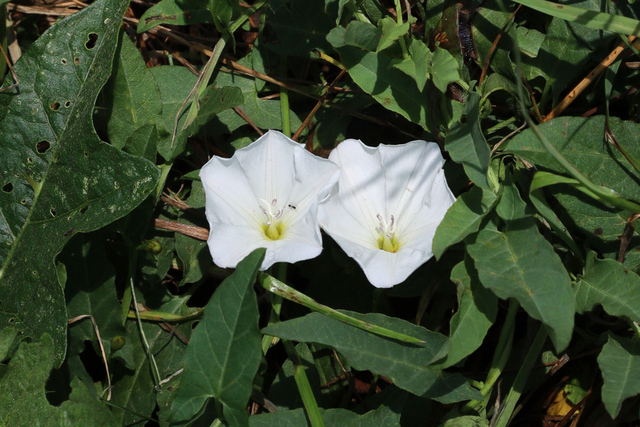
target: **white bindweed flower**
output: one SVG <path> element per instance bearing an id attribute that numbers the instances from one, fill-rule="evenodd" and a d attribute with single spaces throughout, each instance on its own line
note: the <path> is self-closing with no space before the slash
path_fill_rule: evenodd
<path id="1" fill-rule="evenodd" d="M 387 288 L 402 282 L 415 270 L 433 256 L 432 243 L 436 228 L 455 199 L 446 182 L 443 169 L 444 160 L 437 144 L 423 141 L 414 141 L 401 145 L 381 145 L 377 148 L 366 147 L 361 141 L 352 139 L 341 142 L 328 158 L 342 168 L 338 184 L 327 199 L 320 204 L 318 216 L 321 227 L 336 241 L 347 254 L 358 262 L 371 284 L 380 288 Z"/>
<path id="2" fill-rule="evenodd" d="M 210 226 L 208 245 L 215 264 L 224 268 L 233 267 L 255 249 L 263 247 L 267 249 L 261 269 L 265 270 L 278 261 L 292 263 L 318 256 L 322 250 L 322 242 L 317 217 L 318 202 L 325 198 L 337 181 L 340 171 L 334 163 L 311 154 L 300 145 L 277 131 L 270 131 L 248 146 L 236 151 L 231 159 L 214 157 L 201 168 L 200 175 L 206 195 L 206 216 Z"/>

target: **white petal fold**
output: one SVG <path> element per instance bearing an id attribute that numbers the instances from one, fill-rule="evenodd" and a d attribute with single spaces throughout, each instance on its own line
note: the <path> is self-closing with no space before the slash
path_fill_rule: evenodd
<path id="1" fill-rule="evenodd" d="M 349 139 L 342 142 L 331 154 L 329 159 L 341 167 L 340 179 L 329 198 L 319 205 L 318 218 L 321 226 L 341 247 L 347 254 L 358 262 L 370 282 L 376 287 L 387 288 L 402 282 L 415 270 L 433 256 L 432 243 L 436 228 L 455 199 L 447 185 L 443 170 L 444 160 L 437 144 L 424 141 L 414 141 L 400 145 L 381 145 L 377 148 L 368 147 L 358 140 Z M 380 239 L 386 235 L 392 235 L 399 245 L 395 253 L 380 248 Z"/>
<path id="2" fill-rule="evenodd" d="M 334 163 L 311 154 L 300 145 L 277 131 L 270 131 L 248 146 L 236 151 L 231 159 L 213 157 L 200 171 L 206 199 L 206 216 L 210 226 L 208 245 L 214 261 L 219 267 L 232 268 L 256 248 L 265 247 L 267 251 L 261 269 L 265 270 L 277 262 L 294 262 L 318 256 L 323 248 L 317 218 L 317 208 L 319 200 L 325 199 L 337 181 L 340 171 Z M 273 240 L 266 236 L 263 226 L 275 221 L 282 226 L 281 238 Z"/>

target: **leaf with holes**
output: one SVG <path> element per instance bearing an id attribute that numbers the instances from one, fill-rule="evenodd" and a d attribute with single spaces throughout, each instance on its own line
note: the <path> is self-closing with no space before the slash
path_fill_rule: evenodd
<path id="1" fill-rule="evenodd" d="M 59 365 L 65 356 L 67 321 L 64 293 L 56 277 L 54 260 L 72 234 L 98 229 L 125 215 L 139 204 L 155 186 L 159 176 L 159 170 L 148 161 L 126 154 L 99 140 L 93 128 L 92 116 L 95 99 L 109 76 L 121 19 L 129 2 L 122 0 L 99 0 L 80 12 L 60 21 L 39 38 L 14 66 L 21 87 L 0 93 L 0 145 L 4 148 L 0 160 L 0 286 L 0 325 L 11 323 L 26 336 L 36 338 L 46 332 L 53 338 L 55 363 Z M 8 76 L 3 87 L 13 84 Z"/>

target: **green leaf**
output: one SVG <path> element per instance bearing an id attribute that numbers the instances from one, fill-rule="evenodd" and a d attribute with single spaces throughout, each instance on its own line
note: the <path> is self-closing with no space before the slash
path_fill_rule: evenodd
<path id="1" fill-rule="evenodd" d="M 162 0 L 145 11 L 138 22 L 137 33 L 143 33 L 159 25 L 167 24 L 172 25 L 190 25 L 211 22 L 212 16 L 208 9 L 204 6 L 204 2 L 188 2 L 172 0 Z"/>
<path id="2" fill-rule="evenodd" d="M 498 305 L 498 301 L 495 295 L 489 290 L 481 286 L 477 273 L 473 267 L 468 270 L 465 264 L 472 261 L 470 259 L 458 263 L 451 272 L 451 281 L 456 284 L 458 297 L 458 309 L 451 319 L 450 326 L 449 352 L 444 360 L 437 365 L 443 369 L 454 365 L 475 351 L 482 343 L 489 329 L 496 320 Z"/>
<path id="3" fill-rule="evenodd" d="M 575 311 L 569 276 L 557 254 L 553 250 L 552 245 L 539 233 L 532 218 L 528 217 L 522 220 L 507 224 L 504 232 L 484 229 L 479 232 L 476 242 L 467 246 L 468 253 L 474 260 L 481 283 L 503 299 L 516 298 L 530 316 L 544 323 L 557 351 L 562 351 L 570 342 L 573 330 Z"/>
<path id="4" fill-rule="evenodd" d="M 128 321 L 124 347 L 112 355 L 110 366 L 113 378 L 112 403 L 119 406 L 111 409 L 118 425 L 135 425 L 152 416 L 161 394 L 169 391 L 165 385 L 159 387 L 152 373 L 153 367 L 150 362 L 149 357 L 142 343 L 138 323 Z M 150 322 L 142 322 L 142 326 L 160 375 L 160 380 L 165 380 L 171 376 L 176 376 L 183 365 L 184 356 L 188 347 L 178 338 L 178 334 L 189 340 L 192 328 L 192 322 L 181 324 L 172 332 L 164 330 L 159 324 Z M 154 306 L 150 307 L 166 313 L 185 315 L 193 311 L 185 305 L 190 296 L 168 298 L 170 294 L 166 290 L 162 292 L 155 286 L 147 291 L 153 295 L 146 302 L 137 290 L 138 302 L 151 306 L 155 299 L 161 299 L 165 302 L 158 307 Z M 133 362 L 131 366 L 126 366 L 118 362 L 129 359 Z M 119 363 L 113 363 L 114 359 Z"/>
<path id="5" fill-rule="evenodd" d="M 488 427 L 490 426 L 489 422 L 486 417 L 472 416 L 461 416 L 447 420 L 443 425 L 443 427 Z"/>
<path id="6" fill-rule="evenodd" d="M 600 12 L 585 10 L 585 9 L 564 4 L 560 4 L 542 0 L 514 0 L 515 2 L 552 16 L 557 17 L 570 22 L 575 22 L 589 27 L 595 29 L 630 35 L 640 36 L 640 21 L 631 18 Z"/>
<path id="7" fill-rule="evenodd" d="M 267 19 L 272 29 L 271 36 L 264 45 L 275 52 L 284 55 L 292 55 L 308 57 L 311 50 L 318 49 L 324 52 L 331 52 L 331 46 L 326 39 L 326 34 L 334 27 L 338 12 L 338 2 L 321 0 L 293 0 L 288 7 L 284 5 L 278 7 L 273 5 L 267 9 Z"/>
<path id="8" fill-rule="evenodd" d="M 344 34 L 344 44 L 365 49 L 369 51 L 375 51 L 382 35 L 382 30 L 372 24 L 360 21 L 351 21 L 348 25 Z"/>
<path id="9" fill-rule="evenodd" d="M 436 46 L 431 60 L 429 66 L 434 85 L 443 93 L 445 93 L 449 84 L 459 81 L 461 77 L 459 73 L 459 67 L 458 63 L 452 55 L 446 50 Z"/>
<path id="10" fill-rule="evenodd" d="M 127 152 L 135 156 L 144 158 L 150 161 L 155 162 L 157 154 L 157 145 L 160 138 L 156 124 L 148 124 L 139 128 L 135 131 L 127 138 L 124 149 Z"/>
<path id="11" fill-rule="evenodd" d="M 455 162 L 462 164 L 467 175 L 475 184 L 487 190 L 491 190 L 487 177 L 490 159 L 490 151 L 481 129 L 479 110 L 480 95 L 475 92 L 470 92 L 465 103 L 466 123 L 457 123 L 447 132 L 445 144 L 445 148 L 449 153 Z"/>
<path id="12" fill-rule="evenodd" d="M 9 362 L 6 370 L 0 380 L 0 425 L 7 426 L 14 426 L 25 425 L 25 418 L 32 421 L 37 421 L 40 425 L 63 426 L 94 425 L 117 425 L 106 406 L 90 396 L 84 385 L 76 378 L 71 383 L 73 390 L 68 401 L 63 402 L 59 407 L 50 405 L 45 395 L 45 384 L 48 378 L 55 359 L 54 341 L 46 334 L 41 337 L 39 342 L 30 343 L 22 342 L 19 348 Z"/>
<path id="13" fill-rule="evenodd" d="M 268 395 L 269 400 L 281 409 L 285 409 L 302 408 L 304 404 L 295 377 L 296 369 L 302 369 L 307 377 L 315 399 L 320 407 L 325 407 L 331 406 L 325 398 L 326 389 L 322 389 L 322 384 L 326 384 L 330 380 L 340 376 L 343 372 L 340 366 L 333 370 L 333 375 L 329 380 L 320 378 L 320 373 L 315 364 L 314 356 L 310 350 L 311 344 L 299 343 L 294 347 L 299 360 L 299 365 L 294 365 L 291 358 L 287 358 L 282 364 L 269 388 Z M 332 351 L 325 347 L 324 349 L 331 351 L 330 356 L 335 362 L 335 357 Z M 338 388 L 342 388 L 338 383 Z"/>
<path id="14" fill-rule="evenodd" d="M 341 311 L 347 314 L 373 324 L 423 339 L 427 343 L 423 345 L 410 344 L 383 337 L 377 336 L 318 313 L 312 313 L 303 317 L 276 324 L 272 324 L 263 329 L 263 333 L 285 339 L 304 342 L 311 342 L 333 347 L 346 357 L 352 367 L 359 370 L 367 370 L 384 375 L 391 379 L 396 386 L 418 395 L 422 395 L 446 403 L 450 403 L 477 397 L 477 391 L 469 388 L 462 378 L 456 375 L 445 377 L 437 370 L 429 368 L 428 364 L 443 357 L 447 348 L 447 339 L 442 335 L 411 324 L 401 319 L 391 318 L 381 314 L 361 314 L 353 312 Z"/>
<path id="15" fill-rule="evenodd" d="M 8 154 L 0 158 L 0 185 L 4 189 L 0 203 L 0 259 L 2 263 L 0 283 L 1 305 L 0 324 L 11 323 L 27 336 L 35 338 L 46 332 L 54 339 L 56 364 L 61 363 L 65 355 L 67 322 L 63 291 L 56 277 L 54 259 L 72 234 L 98 229 L 125 215 L 142 202 L 155 186 L 159 175 L 157 168 L 148 161 L 124 153 L 98 139 L 93 128 L 92 117 L 94 102 L 110 72 L 121 18 L 129 2 L 117 0 L 99 0 L 81 11 L 57 23 L 31 46 L 14 67 L 20 79 L 19 95 L 9 90 L 0 94 L 0 145 L 8 150 Z"/>
<path id="16" fill-rule="evenodd" d="M 188 137 L 195 135 L 200 129 L 205 124 L 219 113 L 235 106 L 243 104 L 244 101 L 242 91 L 237 87 L 215 87 L 212 85 L 206 88 L 202 96 L 199 100 L 200 105 L 195 120 L 184 129 L 187 118 L 188 108 L 183 109 L 179 120 L 175 140 L 172 141 L 172 134 L 174 127 L 175 115 L 185 99 L 180 100 L 180 104 L 173 115 L 169 115 L 171 124 L 169 134 L 158 143 L 158 151 L 166 160 L 172 160 L 182 153 L 185 149 Z M 170 91 L 175 91 L 172 87 L 170 82 L 165 82 L 166 86 L 163 88 Z M 163 116 L 165 119 L 165 127 L 167 115 L 163 111 Z M 175 99 L 175 95 L 167 95 L 171 99 Z"/>
<path id="17" fill-rule="evenodd" d="M 468 236 L 478 231 L 480 225 L 486 216 L 493 208 L 498 200 L 497 196 L 493 192 L 474 186 L 467 192 L 461 195 L 449 209 L 436 231 L 433 241 L 433 251 L 436 259 L 440 259 L 445 250 L 455 244 L 463 240 Z"/>
<path id="18" fill-rule="evenodd" d="M 107 129 L 109 142 L 117 148 L 123 148 L 131 135 L 142 126 L 153 123 L 157 116 L 161 113 L 162 107 L 159 90 L 155 81 L 151 76 L 142 56 L 127 34 L 121 31 L 114 61 L 114 69 L 111 77 L 104 90 L 107 115 Z"/>
<path id="19" fill-rule="evenodd" d="M 603 347 L 597 359 L 603 377 L 604 383 L 602 387 L 602 401 L 612 418 L 616 418 L 620 410 L 623 401 L 629 397 L 640 394 L 640 341 L 618 337 L 610 333 L 608 341 Z"/>
<path id="20" fill-rule="evenodd" d="M 325 424 L 329 426 L 354 427 L 365 426 L 394 427 L 400 425 L 400 418 L 401 412 L 383 405 L 376 409 L 361 415 L 345 409 L 320 409 Z M 266 427 L 276 426 L 288 427 L 286 426 L 296 427 L 309 425 L 305 411 L 301 408 L 299 409 L 256 415 L 249 418 L 249 423 L 250 427 Z"/>
<path id="21" fill-rule="evenodd" d="M 234 86 L 240 88 L 244 99 L 244 103 L 238 106 L 251 120 L 258 128 L 265 129 L 280 129 L 282 125 L 281 109 L 279 100 L 265 99 L 260 99 L 255 79 L 236 73 L 230 73 L 220 72 L 216 78 L 216 84 L 220 86 Z M 217 135 L 230 133 L 242 126 L 248 125 L 246 121 L 238 115 L 235 111 L 228 110 L 222 112 L 216 116 L 215 122 L 206 127 L 207 135 L 215 134 Z M 292 110 L 290 113 L 291 127 L 296 128 L 300 126 L 302 121 Z M 237 63 L 252 68 L 252 54 L 242 59 Z M 255 135 L 255 131 L 251 130 L 251 136 Z"/>
<path id="22" fill-rule="evenodd" d="M 379 24 L 382 29 L 382 34 L 377 47 L 376 52 L 379 52 L 391 46 L 398 39 L 408 33 L 410 26 L 410 22 L 405 22 L 399 25 L 394 18 L 387 16 L 380 20 Z"/>
<path id="23" fill-rule="evenodd" d="M 15 340 L 18 336 L 18 331 L 14 328 L 8 327 L 0 330 L 0 363 L 9 357 L 12 349 L 16 344 Z"/>
<path id="24" fill-rule="evenodd" d="M 581 314 L 587 311 L 591 311 L 597 305 L 601 305 L 610 316 L 624 316 L 636 322 L 640 322 L 640 276 L 624 268 L 622 264 L 612 259 L 598 260 L 595 252 L 590 251 L 587 255 L 585 271 L 574 286 L 574 292 L 576 304 L 576 311 Z"/>
<path id="25" fill-rule="evenodd" d="M 573 165 L 595 186 L 599 189 L 609 188 L 615 191 L 617 201 L 640 200 L 640 188 L 637 184 L 638 176 L 621 153 L 603 140 L 604 116 L 589 118 L 565 117 L 552 120 L 540 126 L 539 130 L 567 161 Z M 623 232 L 629 212 L 621 212 L 617 209 L 609 209 L 568 185 L 549 186 L 547 192 L 554 196 L 563 207 L 555 210 L 566 226 L 575 226 L 585 233 L 590 245 L 608 257 L 617 257 L 619 246 L 618 236 Z M 516 136 L 509 144 L 507 150 L 522 157 L 542 170 L 557 173 L 566 173 L 564 168 L 542 145 L 533 134 L 531 130 L 525 130 L 522 135 Z M 640 147 L 630 142 L 637 140 L 640 134 L 640 125 L 612 117 L 609 122 L 610 128 L 618 141 L 626 146 L 631 155 L 638 158 Z M 637 269 L 639 254 L 635 251 L 629 251 L 625 263 L 629 268 Z M 635 236 L 629 246 L 630 250 L 639 245 L 640 239 Z"/>
<path id="26" fill-rule="evenodd" d="M 517 36 L 518 46 L 521 52 L 528 56 L 534 58 L 537 56 L 543 42 L 544 42 L 545 36 L 543 33 L 534 29 L 530 29 L 523 26 L 518 26 L 516 30 Z"/>
<path id="27" fill-rule="evenodd" d="M 258 310 L 255 293 L 252 287 L 255 282 L 257 273 L 265 253 L 265 249 L 258 249 L 241 261 L 232 275 L 227 278 L 216 291 L 204 310 L 203 318 L 194 332 L 185 356 L 181 385 L 171 409 L 173 421 L 185 421 L 192 418 L 201 411 L 208 399 L 215 398 L 224 408 L 224 416 L 230 420 L 247 417 L 245 408 L 250 396 L 254 377 L 259 366 L 261 355 L 261 335 L 258 329 Z"/>
<path id="28" fill-rule="evenodd" d="M 119 313 L 121 308 L 116 291 L 115 278 L 115 270 L 106 256 L 100 234 L 76 235 L 57 259 L 65 265 L 68 276 L 65 291 L 68 317 L 72 318 L 82 315 L 92 315 L 98 327 L 106 353 L 109 354 L 111 349 L 111 339 L 116 336 L 125 334 L 125 329 L 119 319 L 114 313 Z M 84 350 L 86 339 L 96 344 L 94 348 L 99 355 L 100 350 L 91 319 L 84 319 L 69 325 L 69 345 L 68 354 L 71 356 L 79 354 Z"/>
<path id="29" fill-rule="evenodd" d="M 431 78 L 437 89 L 444 93 L 450 83 L 456 82 L 461 79 L 458 70 L 458 64 L 454 57 L 446 50 L 436 46 L 433 53 L 422 41 L 415 39 L 410 39 L 408 46 L 410 57 L 406 59 L 393 61 L 393 66 L 401 70 L 416 81 L 419 90 L 423 91 L 429 78 Z"/>
<path id="30" fill-rule="evenodd" d="M 371 95 L 384 107 L 400 114 L 407 119 L 422 126 L 426 131 L 433 128 L 431 121 L 431 110 L 428 93 L 416 92 L 416 83 L 413 79 L 401 71 L 393 67 L 393 59 L 382 53 L 367 52 L 355 47 L 344 45 L 344 27 L 333 28 L 327 37 L 329 41 L 339 53 L 342 64 L 346 67 L 351 77 L 360 88 Z"/>
<path id="31" fill-rule="evenodd" d="M 189 283 L 195 283 L 201 280 L 206 270 L 212 263 L 211 258 L 206 241 L 202 241 L 176 232 L 175 238 L 176 252 L 182 263 L 184 271 L 180 286 Z M 184 220 L 180 222 L 186 223 Z"/>

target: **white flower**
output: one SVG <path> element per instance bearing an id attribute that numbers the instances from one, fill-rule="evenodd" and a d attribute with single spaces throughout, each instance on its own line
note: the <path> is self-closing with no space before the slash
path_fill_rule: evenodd
<path id="1" fill-rule="evenodd" d="M 210 225 L 208 245 L 215 264 L 224 268 L 233 267 L 255 249 L 263 247 L 267 249 L 261 269 L 265 270 L 277 262 L 294 262 L 318 256 L 322 250 L 322 241 L 317 219 L 317 205 L 330 191 L 337 181 L 340 171 L 334 163 L 311 154 L 300 145 L 277 131 L 269 131 L 252 144 L 236 151 L 231 159 L 215 157 L 202 167 L 200 175 L 204 187 L 206 200 L 206 216 Z"/>
<path id="2" fill-rule="evenodd" d="M 347 254 L 358 262 L 371 284 L 380 288 L 387 288 L 402 282 L 415 270 L 433 256 L 432 243 L 436 228 L 455 199 L 447 185 L 442 167 L 445 162 L 437 144 L 423 141 L 414 141 L 401 145 L 381 145 L 377 148 L 366 147 L 361 141 L 352 139 L 341 142 L 328 158 L 342 168 L 338 184 L 327 199 L 320 204 L 318 216 L 321 227 L 336 241 Z"/>

